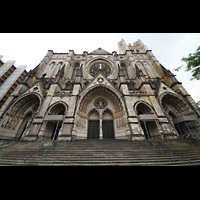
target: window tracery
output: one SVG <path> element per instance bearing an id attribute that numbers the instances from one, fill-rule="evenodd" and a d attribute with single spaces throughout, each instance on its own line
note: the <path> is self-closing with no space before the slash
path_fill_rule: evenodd
<path id="1" fill-rule="evenodd" d="M 89 72 L 94 78 L 96 76 L 100 70 L 104 73 L 106 77 L 110 75 L 111 73 L 111 69 L 107 64 L 102 62 L 99 62 L 94 64 L 90 67 Z"/>
<path id="2" fill-rule="evenodd" d="M 122 63 L 121 66 L 121 70 L 126 79 L 129 79 L 129 77 L 126 67 L 126 65 Z"/>
<path id="3" fill-rule="evenodd" d="M 107 103 L 105 99 L 99 98 L 100 99 L 96 99 L 94 103 L 94 106 L 98 109 L 104 109 L 107 105 Z"/>
<path id="4" fill-rule="evenodd" d="M 75 79 L 75 78 L 78 73 L 79 68 L 79 64 L 77 62 L 74 67 L 73 73 L 72 74 L 71 79 Z"/>

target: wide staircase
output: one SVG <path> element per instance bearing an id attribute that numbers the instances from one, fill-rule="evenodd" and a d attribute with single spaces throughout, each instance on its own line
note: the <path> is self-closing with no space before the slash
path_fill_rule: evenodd
<path id="1" fill-rule="evenodd" d="M 18 166 L 18 165 L 25 166 L 37 166 L 43 165 L 50 166 L 54 165 L 61 166 L 65 165 L 98 166 L 114 165 L 123 166 L 187 166 L 200 165 L 200 141 L 191 138 L 185 139 L 180 139 L 172 141 L 148 140 L 137 141 L 119 140 L 77 140 L 70 142 L 65 140 L 59 141 L 54 141 L 38 140 L 30 142 L 19 140 L 10 140 L 0 139 L 0 165 L 3 166 L 11 165 Z"/>

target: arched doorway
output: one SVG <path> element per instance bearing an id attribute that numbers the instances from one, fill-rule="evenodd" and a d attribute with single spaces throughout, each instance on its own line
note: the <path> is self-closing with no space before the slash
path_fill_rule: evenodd
<path id="1" fill-rule="evenodd" d="M 57 104 L 52 106 L 49 110 L 48 114 L 51 115 L 64 115 L 66 111 L 66 109 L 65 105 L 61 103 L 57 103 Z"/>
<path id="2" fill-rule="evenodd" d="M 171 125 L 176 131 L 179 136 L 186 137 L 192 136 L 193 137 L 200 137 L 199 123 L 197 121 L 195 117 L 195 114 L 185 100 L 178 96 L 170 93 L 166 93 L 161 96 L 161 105 L 163 110 L 167 116 Z"/>
<path id="3" fill-rule="evenodd" d="M 136 107 L 136 112 L 138 115 L 139 121 L 142 129 L 144 133 L 146 139 L 156 138 L 156 137 L 160 136 L 160 134 L 159 130 L 157 126 L 157 119 L 158 121 L 157 115 L 155 115 L 154 111 L 148 105 L 144 103 L 138 103 Z"/>
<path id="4" fill-rule="evenodd" d="M 54 140 L 56 140 L 62 127 L 63 121 L 64 116 L 66 112 L 66 106 L 62 103 L 56 103 L 56 104 L 50 107 L 48 113 L 45 117 L 44 120 L 46 125 L 45 126 L 44 134 L 42 134 L 46 137 L 49 137 Z"/>
<path id="5" fill-rule="evenodd" d="M 103 139 L 112 139 L 116 138 L 114 136 L 114 129 L 113 120 L 113 116 L 111 112 L 112 111 L 106 110 L 105 110 L 103 114 L 102 121 L 102 125 Z"/>
<path id="6" fill-rule="evenodd" d="M 77 104 L 77 110 L 75 116 L 73 131 L 73 135 L 78 139 L 88 139 L 93 137 L 101 139 L 107 138 L 120 139 L 127 139 L 127 135 L 130 135 L 130 128 L 127 122 L 127 115 L 125 109 L 124 103 L 121 98 L 117 91 L 115 92 L 111 89 L 106 86 L 98 86 L 86 91 L 82 94 Z M 95 129 L 99 131 L 96 136 L 91 136 L 90 131 L 92 131 L 92 124 L 94 124 Z M 108 131 L 104 127 L 109 126 L 112 131 L 110 136 L 104 132 Z M 103 136 L 103 132 L 105 133 Z M 88 133 L 89 130 L 89 134 Z"/>
<path id="7" fill-rule="evenodd" d="M 88 120 L 88 132 L 87 139 L 99 139 L 100 127 L 99 113 L 95 110 L 94 109 L 89 113 Z"/>
<path id="8" fill-rule="evenodd" d="M 62 121 L 55 121 L 51 122 L 47 122 L 51 124 L 51 133 L 52 131 L 51 135 L 51 139 L 56 140 L 57 138 L 62 125 Z"/>
<path id="9" fill-rule="evenodd" d="M 34 118 L 38 110 L 39 106 L 41 103 L 41 99 L 39 95 L 31 93 L 31 94 L 24 96 L 19 99 L 15 102 L 13 104 L 4 116 L 1 122 L 0 127 L 3 127 L 5 134 L 8 129 L 8 134 L 13 133 L 13 137 L 20 138 L 26 136 Z"/>

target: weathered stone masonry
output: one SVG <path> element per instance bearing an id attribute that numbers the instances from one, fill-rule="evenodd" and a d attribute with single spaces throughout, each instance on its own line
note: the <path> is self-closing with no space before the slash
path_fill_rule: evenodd
<path id="1" fill-rule="evenodd" d="M 13 138 L 22 138 L 28 140 L 34 140 L 39 137 L 45 139 L 56 139 L 60 140 L 64 138 L 70 139 L 120 139 L 139 140 L 151 138 L 158 138 L 162 139 L 169 138 L 173 139 L 180 135 L 187 135 L 198 136 L 199 128 L 199 114 L 196 103 L 172 73 L 159 63 L 159 62 L 153 54 L 141 40 L 137 40 L 135 43 L 127 45 L 123 39 L 118 43 L 119 51 L 119 55 L 115 50 L 111 53 L 99 48 L 90 53 L 84 50 L 83 54 L 75 54 L 73 50 L 69 50 L 69 53 L 55 53 L 51 50 L 49 50 L 39 65 L 29 72 L 22 83 L 18 85 L 15 90 L 2 107 L 0 111 L 0 137 Z"/>

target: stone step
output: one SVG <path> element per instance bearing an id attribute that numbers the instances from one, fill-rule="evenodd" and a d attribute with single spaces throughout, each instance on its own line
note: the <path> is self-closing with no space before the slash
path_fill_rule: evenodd
<path id="1" fill-rule="evenodd" d="M 20 165 L 29 164 L 34 165 L 34 161 L 35 162 L 36 165 L 40 165 L 53 164 L 51 165 L 60 164 L 66 165 L 81 164 L 91 164 L 104 163 L 111 164 L 128 163 L 140 165 L 145 165 L 148 163 L 152 165 L 168 165 L 166 164 L 175 165 L 181 164 L 192 165 L 199 165 L 200 161 L 199 159 L 197 160 L 191 160 L 190 158 L 190 161 L 181 159 L 180 160 L 170 161 L 172 159 L 168 160 L 154 160 L 152 159 L 148 161 L 149 160 L 141 160 L 143 159 L 137 160 L 130 160 L 132 159 L 124 160 L 126 159 L 120 160 L 105 160 L 107 159 L 99 160 L 84 160 L 86 161 L 80 160 L 74 160 L 76 161 L 70 160 L 55 160 L 41 160 L 37 159 L 36 162 L 34 160 L 36 159 L 34 159 L 25 161 L 23 160 L 16 160 L 18 161 L 12 160 L 7 160 L 2 159 L 0 162 L 0 165 L 4 163 L 10 165 L 8 164 L 15 165 Z"/>
<path id="2" fill-rule="evenodd" d="M 139 160 L 164 160 L 169 159 L 167 160 L 172 160 L 172 157 L 170 156 L 149 156 L 151 157 L 143 156 L 126 156 L 122 155 L 118 156 L 114 155 L 113 156 L 103 155 L 92 155 L 88 156 L 84 155 L 70 155 L 72 156 L 65 155 L 67 156 L 57 154 L 53 155 L 43 154 L 41 154 L 37 156 L 37 160 L 39 159 L 46 160 L 50 159 L 51 160 L 76 160 L 99 159 L 103 159 L 118 160 L 122 159 Z M 24 159 L 28 157 L 26 156 L 21 156 L 16 158 L 15 156 L 13 159 L 12 154 L 9 158 L 9 156 L 5 157 L 11 159 L 15 160 Z M 184 158 L 183 156 L 175 155 L 173 155 L 173 159 L 176 160 L 180 160 Z M 191 156 L 190 155 L 189 159 L 199 159 L 199 155 L 193 156 L 195 155 Z M 35 156 L 32 156 L 29 160 L 31 159 L 35 159 Z M 3 157 L 2 159 L 4 159 Z M 185 158 L 186 160 L 186 157 Z"/>
<path id="3" fill-rule="evenodd" d="M 26 163 L 17 163 L 18 165 L 68 165 L 106 165 L 138 165 L 145 166 L 149 165 L 156 166 L 175 165 L 187 165 L 187 166 L 191 165 L 195 165 L 199 164 L 199 159 L 198 162 L 188 162 L 187 160 L 183 161 L 184 160 L 174 162 L 170 161 L 166 161 L 162 162 L 158 161 L 159 162 L 152 161 L 148 162 L 142 161 L 138 161 L 138 160 L 134 162 L 129 160 L 127 161 L 123 160 L 125 161 L 98 161 L 100 160 L 96 161 L 91 160 L 87 161 L 70 161 L 66 162 L 60 161 L 43 161 L 37 162 L 34 164 L 34 162 L 26 161 Z"/>
<path id="4" fill-rule="evenodd" d="M 161 152 L 161 150 L 160 149 L 157 149 L 153 150 L 115 150 L 51 150 L 46 150 L 46 153 L 49 153 L 48 152 L 52 154 L 60 152 L 58 153 L 63 154 L 78 154 L 76 153 L 83 154 L 100 153 L 115 154 L 122 154 L 127 153 L 125 154 L 131 153 L 135 155 L 143 155 L 141 154 L 149 155 L 160 154 Z M 172 150 L 166 149 L 162 149 L 163 154 L 169 154 L 170 150 L 172 152 L 170 153 L 186 154 L 190 153 L 191 154 L 200 154 L 200 151 L 195 149 L 188 149 L 188 151 L 184 150 L 178 150 L 170 149 Z M 14 152 L 10 150 L 4 150 L 4 155 L 8 155 L 11 154 L 15 155 L 19 154 L 20 155 L 24 155 L 33 154 L 39 152 L 36 150 L 26 150 L 16 151 Z M 3 152 L 3 150 L 1 150 L 0 153 Z M 43 151 L 45 151 L 44 149 Z"/>
<path id="5" fill-rule="evenodd" d="M 51 141 L 29 142 L 18 142 L 9 141 L 11 142 L 0 141 L 0 165 L 56 165 L 60 166 L 65 165 L 90 165 L 94 166 L 98 165 L 102 166 L 109 165 L 135 165 L 133 166 L 141 165 L 145 166 L 158 165 L 174 165 L 178 166 L 187 165 L 200 165 L 200 149 L 198 141 L 189 140 L 183 141 L 182 139 L 175 141 L 166 141 L 164 142 L 156 140 L 133 141 L 121 140 L 89 140 L 69 142 L 57 141 L 51 146 Z M 44 145 L 49 145 L 46 149 Z"/>
<path id="6" fill-rule="evenodd" d="M 171 164 L 169 165 L 184 164 L 191 164 L 191 162 L 190 163 L 186 160 L 184 161 L 182 160 L 174 162 L 166 160 L 165 161 L 151 160 L 147 161 L 139 160 L 124 160 L 126 159 L 120 160 L 74 160 L 76 161 L 70 160 L 48 160 L 36 160 L 36 163 L 33 158 L 33 160 L 27 160 L 26 162 L 22 160 L 17 160 L 19 161 L 15 162 L 8 160 L 2 160 L 1 159 L 0 164 L 17 165 L 27 165 L 29 164 L 34 165 L 35 162 L 35 165 L 40 165 L 53 164 L 51 165 L 60 164 L 67 165 L 78 164 L 82 165 L 82 164 L 86 165 L 84 164 L 119 164 L 123 163 L 126 164 L 128 163 L 134 165 L 148 165 L 146 164 L 153 165 L 164 165 Z M 195 163 L 193 162 L 192 162 L 193 165 Z"/>

